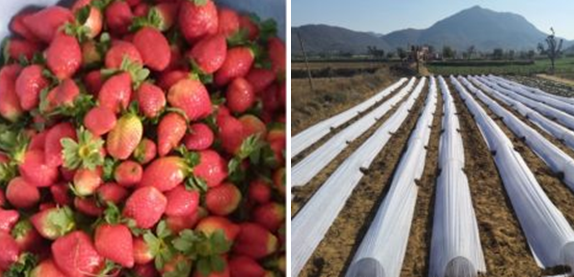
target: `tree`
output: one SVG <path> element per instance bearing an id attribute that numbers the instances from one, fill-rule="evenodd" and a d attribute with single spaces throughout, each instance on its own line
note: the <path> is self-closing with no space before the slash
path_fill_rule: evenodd
<path id="1" fill-rule="evenodd" d="M 509 60 L 513 60 L 515 56 L 515 50 L 509 50 L 507 56 Z"/>
<path id="2" fill-rule="evenodd" d="M 467 59 L 470 60 L 475 52 L 476 52 L 475 46 L 473 45 L 471 45 L 467 50 Z"/>
<path id="3" fill-rule="evenodd" d="M 527 53 L 527 55 L 528 59 L 532 60 L 533 59 L 535 55 L 535 51 L 533 50 L 529 50 Z"/>
<path id="4" fill-rule="evenodd" d="M 387 59 L 392 59 L 395 55 L 395 53 L 393 52 L 388 52 L 386 55 Z"/>
<path id="5" fill-rule="evenodd" d="M 369 55 L 370 55 L 375 59 L 381 59 L 385 56 L 385 52 L 383 49 L 379 49 L 375 46 L 369 46 L 367 47 L 368 51 Z"/>
<path id="6" fill-rule="evenodd" d="M 401 60 L 405 59 L 407 56 L 407 52 L 401 47 L 396 48 L 397 54 Z"/>
<path id="7" fill-rule="evenodd" d="M 562 53 L 562 49 L 563 39 L 560 39 L 560 41 L 557 41 L 553 28 L 550 28 L 550 29 L 552 33 L 548 35 L 545 41 L 547 45 L 547 48 L 544 48 L 544 45 L 541 43 L 538 44 L 538 48 L 540 52 L 540 54 L 546 54 L 550 60 L 551 62 L 551 74 L 554 74 L 555 70 L 555 59 L 559 57 Z"/>
<path id="8" fill-rule="evenodd" d="M 449 59 L 454 58 L 455 54 L 456 54 L 454 50 L 449 46 L 444 46 L 443 49 L 442 54 L 444 59 Z"/>
<path id="9" fill-rule="evenodd" d="M 504 52 L 502 48 L 495 48 L 492 55 L 493 59 L 497 59 L 498 60 L 503 58 L 504 56 Z"/>

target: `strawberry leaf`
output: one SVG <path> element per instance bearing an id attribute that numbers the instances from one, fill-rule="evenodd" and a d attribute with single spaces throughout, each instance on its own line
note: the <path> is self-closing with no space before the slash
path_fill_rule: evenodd
<path id="1" fill-rule="evenodd" d="M 144 27 L 152 27 L 157 29 L 163 31 L 167 30 L 164 20 L 157 8 L 153 7 L 148 12 L 146 16 L 135 17 L 132 22 L 129 28 L 130 32 L 135 32 Z"/>
<path id="2" fill-rule="evenodd" d="M 202 276 L 209 276 L 211 272 L 211 265 L 209 261 L 209 259 L 200 259 L 197 263 L 197 268 L 201 275 Z"/>
<path id="3" fill-rule="evenodd" d="M 166 238 L 172 235 L 171 229 L 167 228 L 167 224 L 166 221 L 163 220 L 159 222 L 156 228 L 156 233 L 158 237 L 159 238 L 161 239 Z"/>
<path id="4" fill-rule="evenodd" d="M 86 169 L 93 170 L 104 164 L 104 157 L 101 152 L 104 142 L 101 138 L 93 136 L 90 131 L 86 130 L 82 127 L 77 132 L 78 142 L 75 141 L 69 138 L 64 138 L 61 140 L 62 150 L 62 154 L 64 158 L 64 167 L 70 169 L 84 168 Z"/>
<path id="5" fill-rule="evenodd" d="M 227 43 L 229 48 L 230 47 L 243 46 L 248 44 L 249 43 L 248 36 L 249 34 L 247 29 L 243 28 L 235 32 L 234 34 L 227 38 Z"/>
<path id="6" fill-rule="evenodd" d="M 13 163 L 0 163 L 0 185 L 2 185 L 6 184 L 15 177 L 16 177 L 17 173 L 17 166 Z"/>
<path id="7" fill-rule="evenodd" d="M 1 46 L 2 52 L 1 50 L 2 58 L 2 66 L 8 64 L 10 60 L 9 49 L 9 38 L 5 38 L 2 42 L 0 48 Z"/>
<path id="8" fill-rule="evenodd" d="M 119 209 L 114 203 L 108 201 L 106 210 L 104 212 L 104 219 L 107 223 L 111 224 L 115 224 L 120 223 L 122 219 L 120 210 Z"/>
<path id="9" fill-rule="evenodd" d="M 131 61 L 127 56 L 124 56 L 124 57 L 120 66 L 120 69 L 130 74 L 132 80 L 132 84 L 134 88 L 135 89 L 140 88 L 139 87 L 147 78 L 150 74 L 150 71 L 146 68 L 144 68 L 142 64 Z"/>
<path id="10" fill-rule="evenodd" d="M 145 234 L 147 231 L 138 227 L 136 221 L 133 219 L 129 218 L 124 220 L 123 221 L 130 230 L 131 231 L 133 235 L 138 236 Z"/>
<path id="11" fill-rule="evenodd" d="M 72 210 L 67 206 L 63 206 L 65 207 L 57 208 L 49 213 L 45 222 L 46 230 L 49 230 L 51 234 L 55 237 L 60 237 L 72 231 L 75 227 L 74 214 Z"/>
<path id="12" fill-rule="evenodd" d="M 76 20 L 79 24 L 83 24 L 82 25 L 86 23 L 89 17 L 91 10 L 91 6 L 89 5 L 85 5 L 85 6 L 77 10 L 76 15 L 75 13 Z"/>
<path id="13" fill-rule="evenodd" d="M 203 6 L 207 4 L 207 0 L 188 0 L 190 1 L 196 5 L 199 6 Z"/>
<path id="14" fill-rule="evenodd" d="M 3 275 L 5 277 L 13 277 L 30 276 L 31 271 L 34 269 L 38 261 L 37 256 L 27 252 L 20 255 L 18 261 L 12 264 L 8 269 Z"/>
<path id="15" fill-rule="evenodd" d="M 104 11 L 111 2 L 115 1 L 113 0 L 92 0 L 90 4 L 92 6 L 102 11 Z"/>
<path id="16" fill-rule="evenodd" d="M 215 231 L 210 237 L 211 248 L 213 252 L 213 254 L 224 254 L 230 251 L 232 243 L 226 239 L 225 234 L 222 230 L 218 229 L 220 230 Z"/>
<path id="17" fill-rule="evenodd" d="M 115 169 L 118 163 L 118 162 L 113 159 L 109 157 L 107 157 L 104 159 L 103 166 L 103 176 L 102 178 L 106 181 L 111 181 L 114 179 L 114 175 Z"/>
<path id="18" fill-rule="evenodd" d="M 208 188 L 206 181 L 199 177 L 191 175 L 186 181 L 185 186 L 188 190 L 193 190 L 198 191 L 203 193 L 207 192 Z"/>

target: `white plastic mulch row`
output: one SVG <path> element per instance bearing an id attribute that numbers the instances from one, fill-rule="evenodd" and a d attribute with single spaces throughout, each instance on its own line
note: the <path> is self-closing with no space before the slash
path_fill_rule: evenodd
<path id="1" fill-rule="evenodd" d="M 434 111 L 436 110 L 437 96 L 436 85 L 432 77 L 430 89 L 423 112 L 419 118 L 417 124 L 408 141 L 408 147 L 401 159 L 392 181 L 388 194 L 379 208 L 377 214 L 354 257 L 346 276 L 351 277 L 369 276 L 378 277 L 398 277 L 400 273 L 405 254 L 416 202 L 418 189 L 415 181 L 421 177 L 424 169 L 426 154 L 426 147 L 430 137 Z"/>
<path id="2" fill-rule="evenodd" d="M 496 115 L 500 117 L 507 127 L 517 136 L 524 139 L 525 143 L 546 163 L 553 172 L 558 173 L 563 173 L 564 177 L 563 181 L 574 191 L 574 159 L 573 159 L 535 130 L 519 119 L 496 102 L 487 96 L 481 91 L 468 82 L 463 80 L 467 88 L 491 109 Z M 489 81 L 481 78 L 475 78 L 471 77 L 470 80 L 483 90 L 489 92 L 491 95 L 495 93 L 491 88 L 485 85 Z"/>
<path id="3" fill-rule="evenodd" d="M 562 265 L 567 265 L 571 267 L 574 265 L 574 232 L 563 215 L 551 201 L 542 189 L 520 154 L 514 150 L 513 146 L 503 132 L 478 104 L 467 91 L 454 77 L 450 79 L 458 91 L 475 120 L 489 148 L 494 153 L 494 159 L 498 168 L 502 181 L 534 257 L 540 267 L 547 268 Z"/>
<path id="4" fill-rule="evenodd" d="M 423 77 L 415 89 L 408 98 L 388 120 L 363 144 L 337 168 L 335 172 L 331 175 L 293 219 L 291 225 L 292 232 L 291 247 L 292 251 L 291 276 L 297 276 L 320 242 L 343 207 L 355 187 L 363 176 L 360 168 L 368 168 L 378 153 L 382 150 L 393 134 L 401 126 L 422 90 L 426 81 Z"/>
<path id="5" fill-rule="evenodd" d="M 572 98 L 559 96 L 540 90 L 541 89 L 531 87 L 496 76 L 490 74 L 488 77 L 498 82 L 504 86 L 508 88 L 512 88 L 517 87 L 521 88 L 525 94 L 523 95 L 539 101 L 548 105 L 569 113 L 574 115 L 574 99 Z"/>
<path id="6" fill-rule="evenodd" d="M 415 84 L 415 78 L 412 78 L 407 85 L 391 98 L 386 101 L 376 108 L 349 126 L 342 130 L 294 166 L 293 165 L 291 176 L 291 183 L 293 187 L 305 185 L 347 147 L 349 142 L 353 141 L 364 133 L 369 129 L 384 115 L 392 109 L 395 105 L 406 97 Z"/>
<path id="7" fill-rule="evenodd" d="M 291 154 L 291 158 L 294 157 L 322 138 L 326 135 L 331 132 L 331 128 L 337 128 L 371 107 L 398 88 L 407 81 L 407 78 L 401 78 L 401 79 L 387 88 L 363 102 L 349 109 L 322 121 L 304 130 L 292 138 Z"/>
<path id="8" fill-rule="evenodd" d="M 439 84 L 441 88 L 444 102 L 443 107 L 442 133 L 439 146 L 439 164 L 440 174 L 437 180 L 436 196 L 431 244 L 429 276 L 434 277 L 456 276 L 463 277 L 475 277 L 480 272 L 486 272 L 486 267 L 478 230 L 478 226 L 471 198 L 467 177 L 463 170 L 464 166 L 464 151 L 462 138 L 459 132 L 459 120 L 456 114 L 456 110 L 452 96 L 442 77 L 439 77 Z"/>

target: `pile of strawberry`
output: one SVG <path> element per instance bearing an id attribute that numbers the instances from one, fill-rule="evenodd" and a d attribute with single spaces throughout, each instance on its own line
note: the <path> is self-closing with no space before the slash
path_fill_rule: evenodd
<path id="1" fill-rule="evenodd" d="M 1 276 L 143 276 L 285 276 L 285 45 L 276 35 L 275 22 L 216 6 L 212 0 L 78 0 L 71 9 L 55 6 L 16 15 L 9 26 L 15 34 L 3 43 L 3 64 L 0 70 L 0 271 Z"/>

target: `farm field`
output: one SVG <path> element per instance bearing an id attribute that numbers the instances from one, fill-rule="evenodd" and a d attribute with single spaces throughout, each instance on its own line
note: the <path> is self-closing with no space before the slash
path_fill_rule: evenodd
<path id="1" fill-rule="evenodd" d="M 482 276 L 544 276 L 567 273 L 574 262 L 574 229 L 574 173 L 574 119 L 574 100 L 571 86 L 539 78 L 522 76 L 477 76 L 485 72 L 465 72 L 465 66 L 456 66 L 456 73 L 470 76 L 448 77 L 448 68 L 428 68 L 439 74 L 432 77 L 406 78 L 384 66 L 372 74 L 360 74 L 351 77 L 315 78 L 316 92 L 309 93 L 307 79 L 293 79 L 292 108 L 293 149 L 300 149 L 292 157 L 292 276 L 371 276 L 380 269 L 388 276 L 427 276 L 439 272 L 461 276 L 462 272 L 480 271 Z M 509 67 L 499 74 L 520 74 Z M 310 145 L 296 147 L 302 141 Z M 459 234 L 447 230 L 462 230 Z"/>

